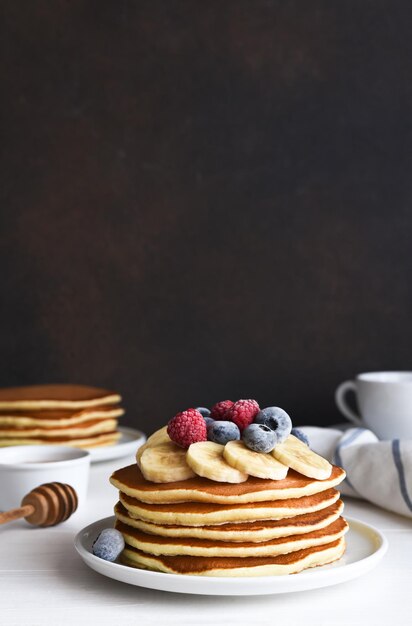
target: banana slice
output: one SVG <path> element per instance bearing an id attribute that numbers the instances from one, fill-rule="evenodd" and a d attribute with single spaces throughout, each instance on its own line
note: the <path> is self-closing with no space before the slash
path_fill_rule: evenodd
<path id="1" fill-rule="evenodd" d="M 281 480 L 285 478 L 289 468 L 277 460 L 270 454 L 261 453 L 250 450 L 242 441 L 230 441 L 224 446 L 223 456 L 226 461 L 233 467 L 252 476 L 265 479 Z"/>
<path id="2" fill-rule="evenodd" d="M 186 480 L 195 476 L 195 474 L 186 462 L 186 450 L 170 441 L 146 449 L 141 456 L 140 461 L 140 468 L 145 479 L 157 483 L 166 483 Z"/>
<path id="3" fill-rule="evenodd" d="M 277 460 L 298 472 L 308 477 L 323 480 L 329 478 L 332 472 L 333 467 L 328 461 L 314 452 L 305 444 L 293 435 L 290 435 L 283 443 L 277 444 L 271 453 Z"/>
<path id="4" fill-rule="evenodd" d="M 166 426 L 154 432 L 147 440 L 143 445 L 139 447 L 136 453 L 136 460 L 138 465 L 140 466 L 140 460 L 143 453 L 146 449 L 152 447 L 165 443 L 167 443 L 171 441 L 167 433 L 167 426 Z"/>
<path id="5" fill-rule="evenodd" d="M 187 462 L 196 474 L 217 482 L 240 483 L 244 482 L 248 479 L 248 474 L 240 471 L 227 463 L 223 457 L 224 446 L 213 442 L 198 442 L 191 445 L 188 449 L 186 455 Z"/>

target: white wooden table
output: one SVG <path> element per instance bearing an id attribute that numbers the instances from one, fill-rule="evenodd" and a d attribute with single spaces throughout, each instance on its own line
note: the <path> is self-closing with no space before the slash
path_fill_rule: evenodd
<path id="1" fill-rule="evenodd" d="M 384 511 L 363 502 L 346 499 L 346 514 L 372 524 L 385 533 L 389 542 L 389 550 L 381 563 L 369 573 L 352 581 L 328 588 L 284 595 L 241 597 L 217 597 L 174 594 L 130 586 L 101 576 L 84 565 L 72 546 L 75 533 L 89 523 L 112 514 L 112 508 L 117 499 L 117 491 L 107 482 L 112 470 L 135 461 L 132 457 L 94 465 L 91 469 L 88 504 L 64 525 L 48 529 L 34 529 L 21 520 L 0 528 L 0 626 L 78 626 L 95 624 L 100 626 L 163 625 L 259 625 L 285 626 L 292 625 L 319 626 L 342 625 L 399 626 L 412 624 L 412 611 L 409 606 L 412 578 L 412 521 Z"/>

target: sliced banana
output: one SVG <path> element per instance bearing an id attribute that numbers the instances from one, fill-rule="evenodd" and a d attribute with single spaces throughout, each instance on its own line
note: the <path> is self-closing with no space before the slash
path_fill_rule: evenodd
<path id="1" fill-rule="evenodd" d="M 240 483 L 244 482 L 248 479 L 248 474 L 240 471 L 227 463 L 223 458 L 224 446 L 213 442 L 205 441 L 207 442 L 198 442 L 189 446 L 186 455 L 187 462 L 196 474 L 217 482 Z"/>
<path id="2" fill-rule="evenodd" d="M 166 426 L 154 432 L 147 440 L 143 445 L 139 447 L 136 453 L 136 460 L 138 465 L 140 466 L 140 460 L 143 453 L 146 449 L 152 447 L 165 443 L 167 443 L 171 441 L 167 433 L 167 426 Z"/>
<path id="3" fill-rule="evenodd" d="M 277 460 L 270 454 L 261 453 L 250 450 L 242 441 L 230 441 L 224 446 L 223 456 L 226 461 L 233 467 L 252 476 L 265 479 L 281 480 L 285 478 L 289 468 Z"/>
<path id="4" fill-rule="evenodd" d="M 298 472 L 308 477 L 323 480 L 329 478 L 332 472 L 333 467 L 328 461 L 314 452 L 305 444 L 293 435 L 290 435 L 283 443 L 277 444 L 271 453 L 277 460 Z"/>
<path id="5" fill-rule="evenodd" d="M 180 447 L 171 441 L 145 449 L 140 458 L 140 468 L 145 479 L 157 483 L 166 483 L 186 480 L 195 476 L 195 474 L 186 462 L 186 450 Z"/>

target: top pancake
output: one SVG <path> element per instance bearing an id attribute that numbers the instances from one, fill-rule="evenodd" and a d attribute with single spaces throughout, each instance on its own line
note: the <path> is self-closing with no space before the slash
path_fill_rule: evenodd
<path id="1" fill-rule="evenodd" d="M 109 404 L 115 404 L 120 402 L 121 396 L 114 392 L 98 388 L 80 385 L 58 384 L 53 384 L 49 385 L 40 385 L 21 387 L 4 388 L 0 389 L 0 411 L 7 409 L 34 409 L 34 410 L 51 408 L 62 409 L 76 409 Z"/>
<path id="2" fill-rule="evenodd" d="M 110 478 L 110 482 L 123 493 L 146 503 L 153 504 L 188 502 L 199 502 L 229 504 L 236 504 L 295 498 L 312 495 L 329 489 L 339 484 L 345 477 L 344 469 L 334 466 L 330 478 L 323 480 L 318 480 L 306 477 L 291 469 L 285 479 L 281 480 L 262 479 L 250 476 L 245 482 L 237 484 L 220 483 L 197 476 L 188 480 L 171 483 L 155 483 L 145 480 L 137 464 L 133 464 L 115 471 Z"/>

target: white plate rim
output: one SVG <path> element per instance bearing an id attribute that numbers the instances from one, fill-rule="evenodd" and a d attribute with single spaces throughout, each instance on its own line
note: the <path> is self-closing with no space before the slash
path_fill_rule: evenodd
<path id="1" fill-rule="evenodd" d="M 90 568 L 107 577 L 139 587 L 171 592 L 202 595 L 260 595 L 286 593 L 322 588 L 351 580 L 373 569 L 385 555 L 388 547 L 387 539 L 382 532 L 373 526 L 355 518 L 345 517 L 349 525 L 349 533 L 366 533 L 376 546 L 367 556 L 346 564 L 339 561 L 333 564 L 307 570 L 294 575 L 248 577 L 218 577 L 171 574 L 134 568 L 115 562 L 107 562 L 95 556 L 85 547 L 84 542 L 91 533 L 95 537 L 102 528 L 113 526 L 115 517 L 111 516 L 91 523 L 76 534 L 74 545 L 79 555 Z"/>
<path id="2" fill-rule="evenodd" d="M 131 439 L 124 442 L 119 442 L 109 446 L 104 446 L 92 448 L 86 448 L 91 456 L 91 463 L 121 458 L 135 453 L 140 446 L 146 441 L 146 435 L 141 431 L 130 427 L 122 426 L 118 426 L 118 430 L 124 435 Z"/>

